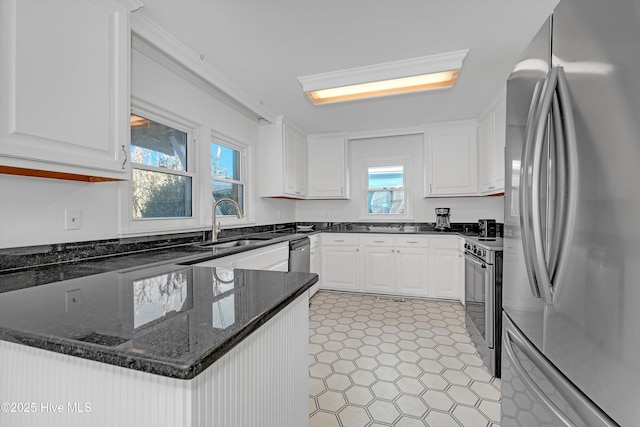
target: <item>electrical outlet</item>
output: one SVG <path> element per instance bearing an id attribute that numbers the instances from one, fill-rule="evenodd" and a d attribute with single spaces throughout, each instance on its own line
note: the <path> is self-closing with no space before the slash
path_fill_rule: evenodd
<path id="1" fill-rule="evenodd" d="M 75 289 L 73 290 L 66 291 L 65 296 L 65 313 L 72 313 L 79 308 L 82 304 L 82 293 L 80 289 Z"/>
<path id="2" fill-rule="evenodd" d="M 65 209 L 65 230 L 76 230 L 81 228 L 82 216 L 82 211 L 77 209 Z"/>

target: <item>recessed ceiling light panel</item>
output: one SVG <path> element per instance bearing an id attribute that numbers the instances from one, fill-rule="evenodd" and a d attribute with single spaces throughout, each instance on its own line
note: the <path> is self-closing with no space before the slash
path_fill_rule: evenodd
<path id="1" fill-rule="evenodd" d="M 448 53 L 345 70 L 302 77 L 298 78 L 307 97 L 315 104 L 338 102 L 373 97 L 451 87 L 454 85 L 468 50 L 462 50 Z"/>

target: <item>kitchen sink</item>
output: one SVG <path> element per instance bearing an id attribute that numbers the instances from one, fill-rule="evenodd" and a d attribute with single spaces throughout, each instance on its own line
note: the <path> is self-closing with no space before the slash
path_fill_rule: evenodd
<path id="1" fill-rule="evenodd" d="M 233 247 L 244 246 L 254 244 L 258 242 L 264 241 L 269 239 L 251 238 L 247 238 L 245 239 L 241 239 L 233 241 L 223 242 L 212 242 L 199 245 L 200 247 L 211 248 L 229 248 Z"/>

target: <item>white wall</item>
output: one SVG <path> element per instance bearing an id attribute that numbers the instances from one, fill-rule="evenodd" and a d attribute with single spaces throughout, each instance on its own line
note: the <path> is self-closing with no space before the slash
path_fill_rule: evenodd
<path id="1" fill-rule="evenodd" d="M 362 213 L 366 195 L 364 188 L 362 166 L 363 159 L 407 156 L 411 158 L 410 169 L 407 176 L 414 215 L 414 222 L 435 222 L 435 207 L 451 207 L 451 222 L 475 222 L 481 218 L 493 218 L 503 223 L 503 197 L 467 197 L 445 198 L 424 198 L 424 147 L 422 134 L 413 135 L 389 136 L 376 138 L 349 140 L 350 200 L 314 200 L 300 201 L 296 203 L 296 221 L 325 222 L 363 221 Z"/>

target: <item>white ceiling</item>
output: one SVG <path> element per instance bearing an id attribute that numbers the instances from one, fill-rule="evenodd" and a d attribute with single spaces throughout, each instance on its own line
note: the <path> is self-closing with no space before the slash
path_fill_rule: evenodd
<path id="1" fill-rule="evenodd" d="M 426 123 L 479 117 L 500 90 L 523 50 L 559 0 L 173 0 L 142 0 L 145 6 L 139 11 L 154 21 L 224 74 L 241 90 L 274 114 L 281 114 L 306 133 L 338 131 L 369 131 L 417 126 Z M 462 71 L 454 88 L 437 91 L 318 106 L 311 105 L 302 92 L 297 77 L 441 53 L 469 48 Z"/>

